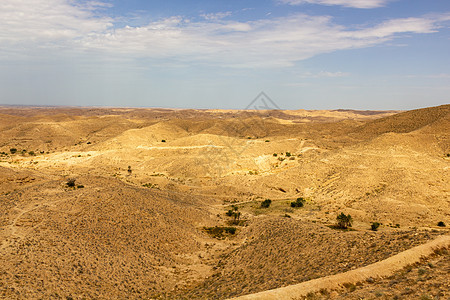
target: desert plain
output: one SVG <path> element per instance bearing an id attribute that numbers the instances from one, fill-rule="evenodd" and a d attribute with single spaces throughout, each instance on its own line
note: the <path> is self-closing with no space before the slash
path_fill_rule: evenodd
<path id="1" fill-rule="evenodd" d="M 302 110 L 222 110 L 0 106 L 0 299 L 227 299 L 298 284 L 359 269 L 384 260 L 415 247 L 449 235 L 450 215 L 450 104 L 408 111 Z M 372 276 L 363 281 L 345 282 L 338 288 L 324 288 L 304 295 L 292 294 L 289 299 L 450 299 L 450 261 L 448 245 L 384 277 Z M 351 216 L 352 226 L 345 229 L 335 226 L 340 213 Z"/>

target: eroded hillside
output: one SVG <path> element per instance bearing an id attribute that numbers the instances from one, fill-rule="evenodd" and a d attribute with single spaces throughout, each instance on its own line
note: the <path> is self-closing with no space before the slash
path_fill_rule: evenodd
<path id="1" fill-rule="evenodd" d="M 383 259 L 448 232 L 447 227 L 437 226 L 438 222 L 450 225 L 450 105 L 405 112 L 315 111 L 253 111 L 132 109 L 0 107 L 0 297 L 8 299 L 66 298 L 221 299 L 288 285 L 357 268 Z M 340 212 L 353 216 L 353 232 L 331 228 Z M 370 230 L 372 222 L 382 223 L 376 232 Z M 291 202 L 302 199 L 302 207 L 292 207 Z M 260 207 L 265 199 L 272 200 L 268 208 Z"/>

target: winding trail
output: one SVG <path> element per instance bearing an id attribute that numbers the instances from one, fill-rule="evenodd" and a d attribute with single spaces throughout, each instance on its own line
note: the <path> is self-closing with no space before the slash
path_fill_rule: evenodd
<path id="1" fill-rule="evenodd" d="M 298 284 L 234 298 L 230 300 L 255 300 L 296 299 L 300 297 L 305 296 L 309 293 L 316 293 L 323 289 L 332 290 L 341 289 L 345 283 L 355 284 L 359 282 L 363 282 L 369 278 L 380 278 L 390 276 L 409 265 L 419 262 L 423 258 L 427 257 L 433 254 L 435 250 L 446 248 L 450 248 L 450 235 L 443 235 L 429 242 L 402 252 L 389 258 L 361 268 L 338 274 L 324 277 L 308 281 Z"/>

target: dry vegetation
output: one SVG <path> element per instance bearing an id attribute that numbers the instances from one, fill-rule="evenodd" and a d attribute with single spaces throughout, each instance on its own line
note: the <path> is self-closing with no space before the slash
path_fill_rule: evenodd
<path id="1" fill-rule="evenodd" d="M 222 299 L 272 289 L 354 269 L 378 261 L 447 233 L 450 222 L 450 105 L 405 112 L 311 111 L 251 111 L 0 107 L 0 299 Z M 353 299 L 383 297 L 403 298 L 448 296 L 448 252 L 386 279 L 351 287 L 343 291 L 314 295 L 310 297 Z M 332 229 L 340 212 L 351 215 L 353 223 L 349 230 Z M 381 224 L 375 232 L 370 229 L 374 221 Z M 290 205 L 300 199 L 303 205 Z M 436 225 L 442 221 L 447 227 Z"/>

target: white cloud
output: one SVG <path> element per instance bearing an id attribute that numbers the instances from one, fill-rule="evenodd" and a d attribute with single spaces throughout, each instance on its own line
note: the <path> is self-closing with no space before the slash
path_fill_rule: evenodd
<path id="1" fill-rule="evenodd" d="M 212 13 L 199 15 L 202 17 L 207 20 L 220 20 L 225 18 L 231 15 L 233 13 L 229 12 L 221 12 L 217 13 Z"/>
<path id="2" fill-rule="evenodd" d="M 348 49 L 367 47 L 390 41 L 400 34 L 407 33 L 432 33 L 439 29 L 440 22 L 448 20 L 448 15 L 418 18 L 393 19 L 375 26 L 355 30 L 334 23 L 332 17 L 299 15 L 243 22 L 223 19 L 227 14 L 206 17 L 201 21 L 194 21 L 177 16 L 151 22 L 143 26 L 127 26 L 120 28 L 113 28 L 113 19 L 98 14 L 98 9 L 103 7 L 102 2 L 92 2 L 82 5 L 72 5 L 70 0 L 0 0 L 0 58 L 19 54 L 31 57 L 37 55 L 57 56 L 66 53 L 72 57 L 85 55 L 113 59 L 145 59 L 161 65 L 165 60 L 172 64 L 203 64 L 234 67 L 256 67 L 289 66 L 296 62 L 319 54 Z"/>
<path id="3" fill-rule="evenodd" d="M 0 50 L 5 49 L 13 49 L 15 44 L 20 49 L 25 49 L 29 47 L 47 48 L 45 47 L 55 48 L 67 46 L 71 45 L 75 40 L 83 38 L 94 32 L 100 33 L 105 31 L 112 26 L 112 19 L 104 17 L 96 17 L 94 12 L 97 8 L 106 6 L 106 4 L 92 1 L 85 2 L 84 6 L 78 5 L 72 5 L 70 1 L 56 0 L 1 0 L 0 5 Z"/>
<path id="4" fill-rule="evenodd" d="M 278 0 L 279 3 L 293 5 L 300 5 L 308 3 L 311 4 L 327 5 L 329 6 L 336 5 L 340 6 L 358 8 L 365 9 L 376 8 L 385 6 L 388 2 L 393 0 Z"/>
<path id="5" fill-rule="evenodd" d="M 339 72 L 341 71 L 335 72 L 325 71 L 321 71 L 316 73 L 307 72 L 300 75 L 301 78 L 331 78 L 346 77 L 350 76 L 350 73 L 344 72 Z"/>

